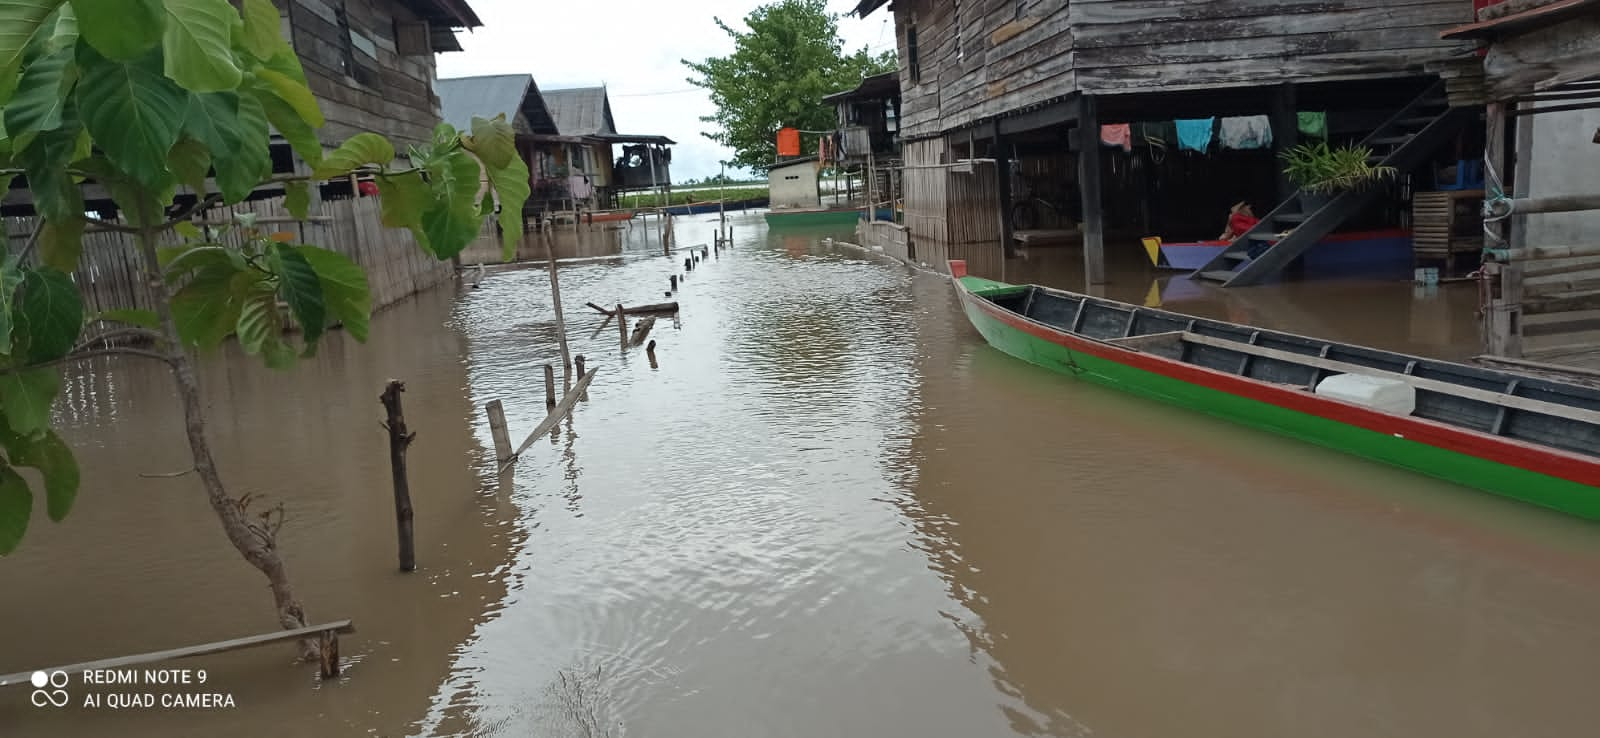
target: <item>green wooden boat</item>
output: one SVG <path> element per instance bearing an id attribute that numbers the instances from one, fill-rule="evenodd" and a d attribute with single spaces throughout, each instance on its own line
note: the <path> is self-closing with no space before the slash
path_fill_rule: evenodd
<path id="1" fill-rule="evenodd" d="M 768 210 L 764 215 L 769 227 L 833 225 L 852 225 L 862 218 L 863 207 L 857 206 L 852 208 L 817 208 Z"/>
<path id="2" fill-rule="evenodd" d="M 967 275 L 964 261 L 948 263 L 966 316 L 992 347 L 1050 370 L 1589 519 L 1600 520 L 1600 389 L 1194 317 L 1036 286 L 1004 284 Z"/>

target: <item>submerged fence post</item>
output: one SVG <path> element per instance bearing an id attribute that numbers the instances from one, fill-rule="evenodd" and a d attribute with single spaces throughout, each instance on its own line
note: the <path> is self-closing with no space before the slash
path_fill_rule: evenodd
<path id="1" fill-rule="evenodd" d="M 544 366 L 545 391 L 547 406 L 553 406 L 557 403 L 554 374 L 554 369 L 552 364 L 546 363 Z"/>
<path id="2" fill-rule="evenodd" d="M 656 345 L 656 341 L 651 339 L 646 347 L 646 352 L 651 369 L 658 369 L 658 365 L 655 352 Z"/>
<path id="3" fill-rule="evenodd" d="M 549 276 L 552 292 L 552 301 L 555 314 L 555 321 L 559 347 L 564 370 L 571 367 L 570 353 L 565 330 L 564 317 L 559 284 L 557 261 L 555 254 L 555 245 L 553 239 L 547 235 L 546 240 Z"/>
<path id="4" fill-rule="evenodd" d="M 580 379 L 585 374 L 585 358 L 581 353 L 575 357 L 576 372 Z"/>
<path id="5" fill-rule="evenodd" d="M 485 409 L 488 417 L 496 455 L 496 461 L 502 463 L 510 457 L 512 450 L 508 427 L 501 400 L 493 400 L 486 404 Z"/>
<path id="6" fill-rule="evenodd" d="M 618 323 L 622 347 L 625 350 L 627 346 L 629 337 L 625 310 L 623 305 L 619 303 L 616 307 L 615 315 Z"/>
<path id="7" fill-rule="evenodd" d="M 405 458 L 407 449 L 415 438 L 415 433 L 408 433 L 404 419 L 400 394 L 405 390 L 403 382 L 391 379 L 379 399 L 387 410 L 387 422 L 383 425 L 389 432 L 391 465 L 397 523 L 399 565 L 401 570 L 409 572 L 415 570 L 414 534 L 413 523 L 414 513 L 410 498 Z"/>

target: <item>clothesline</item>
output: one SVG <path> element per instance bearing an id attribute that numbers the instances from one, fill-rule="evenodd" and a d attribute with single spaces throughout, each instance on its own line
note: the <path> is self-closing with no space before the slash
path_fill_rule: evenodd
<path id="1" fill-rule="evenodd" d="M 1214 140 L 1224 149 L 1241 150 L 1269 148 L 1273 145 L 1274 133 L 1271 119 L 1265 115 L 1214 117 L 1133 124 L 1127 123 L 1102 124 L 1100 132 L 1102 144 L 1131 152 L 1136 142 L 1163 152 L 1175 143 L 1179 151 L 1208 152 Z M 1328 134 L 1326 112 L 1299 112 L 1296 117 L 1296 127 L 1299 133 L 1314 138 L 1326 138 Z"/>

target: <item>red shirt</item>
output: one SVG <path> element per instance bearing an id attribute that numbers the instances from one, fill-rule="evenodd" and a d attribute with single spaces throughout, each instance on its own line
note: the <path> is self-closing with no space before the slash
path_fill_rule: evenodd
<path id="1" fill-rule="evenodd" d="M 379 196 L 379 187 L 373 181 L 360 181 L 358 184 L 358 190 L 361 195 L 366 196 Z"/>
<path id="2" fill-rule="evenodd" d="M 1238 212 L 1231 215 L 1229 219 L 1229 228 L 1235 237 L 1242 236 L 1259 224 L 1260 219 L 1246 214 L 1242 212 Z"/>

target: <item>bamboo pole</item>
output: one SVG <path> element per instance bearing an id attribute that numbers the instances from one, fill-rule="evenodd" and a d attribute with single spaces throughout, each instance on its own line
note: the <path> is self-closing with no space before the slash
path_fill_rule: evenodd
<path id="1" fill-rule="evenodd" d="M 561 358 L 564 371 L 572 366 L 570 356 L 564 321 L 564 315 L 560 291 L 557 261 L 555 255 L 555 245 L 552 238 L 547 234 L 546 239 L 548 267 L 555 318 L 555 324 Z"/>

